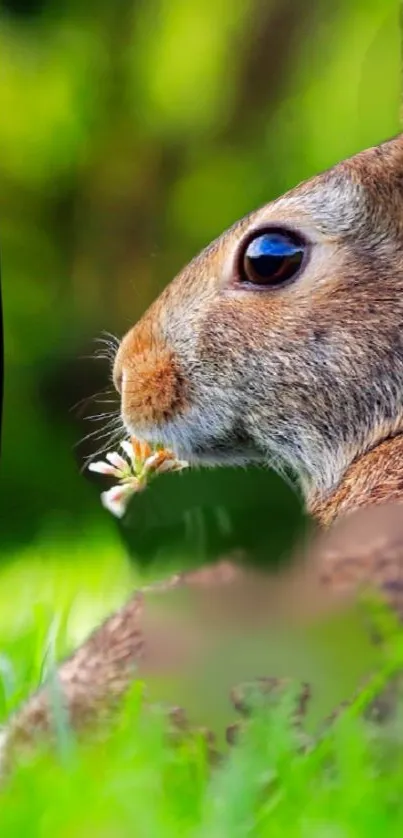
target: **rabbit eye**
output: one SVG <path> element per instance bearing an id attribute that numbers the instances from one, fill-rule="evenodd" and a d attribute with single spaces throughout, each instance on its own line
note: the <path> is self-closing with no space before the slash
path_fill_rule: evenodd
<path id="1" fill-rule="evenodd" d="M 275 287 L 283 283 L 296 275 L 300 268 L 304 257 L 306 247 L 303 241 L 293 233 L 281 231 L 268 231 L 263 233 L 261 232 L 248 242 L 241 259 L 240 270 L 240 278 L 242 282 L 258 286 Z"/>

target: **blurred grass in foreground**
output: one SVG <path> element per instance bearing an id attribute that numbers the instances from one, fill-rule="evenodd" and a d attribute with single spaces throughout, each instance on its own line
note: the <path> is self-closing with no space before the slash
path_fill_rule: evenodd
<path id="1" fill-rule="evenodd" d="M 204 743 L 192 734 L 176 747 L 168 744 L 165 737 L 166 726 L 158 706 L 145 712 L 141 706 L 142 684 L 134 686 L 113 730 L 103 739 L 78 743 L 70 732 L 65 730 L 55 754 L 39 753 L 16 769 L 1 794 L 0 834 L 7 836 L 96 838 L 194 836 L 205 838 L 230 838 L 248 836 L 302 836 L 316 837 L 400 835 L 403 827 L 403 760 L 401 716 L 382 732 L 356 718 L 344 717 L 310 754 L 299 754 L 285 714 L 285 705 L 257 716 L 241 742 L 212 773 L 207 767 Z M 2 720 L 36 686 L 56 657 L 66 654 L 105 614 L 118 605 L 141 580 L 134 573 L 122 549 L 101 531 L 89 533 L 90 543 L 69 541 L 55 554 L 52 538 L 42 539 L 43 548 L 27 548 L 0 571 L 0 630 L 2 641 L 0 667 Z M 382 658 L 378 656 L 377 671 L 381 679 L 403 664 L 403 634 L 382 610 L 378 622 L 388 639 Z M 361 655 L 349 626 L 344 624 L 345 643 L 339 633 L 333 638 L 335 657 L 326 663 L 332 669 L 342 645 L 350 659 Z M 205 705 L 213 703 L 217 684 L 213 681 Z"/>
<path id="2" fill-rule="evenodd" d="M 89 530 L 87 537 L 62 541 L 57 535 L 42 537 L 41 546 L 34 545 L 9 555 L 0 570 L 0 670 L 3 676 L 3 688 L 0 703 L 0 712 L 3 719 L 7 710 L 16 705 L 22 696 L 38 685 L 45 649 L 59 658 L 80 642 L 104 617 L 125 600 L 136 585 L 136 579 L 119 538 L 112 539 L 108 530 Z"/>
<path id="3" fill-rule="evenodd" d="M 204 838 L 242 838 L 248 836 L 299 836 L 305 838 L 399 836 L 403 828 L 403 785 L 402 712 L 398 713 L 397 723 L 380 730 L 356 717 L 358 706 L 353 707 L 309 754 L 298 753 L 289 722 L 289 706 L 285 701 L 269 712 L 257 712 L 241 741 L 213 772 L 207 766 L 204 742 L 196 735 L 187 736 L 177 747 L 166 743 L 166 724 L 158 706 L 146 712 L 141 708 L 142 684 L 134 685 L 116 725 L 105 741 L 77 743 L 71 733 L 61 739 L 54 755 L 42 751 L 18 767 L 2 790 L 0 810 L 0 833 L 10 838 L 23 835 L 29 838 L 68 838 L 121 838 L 136 835 L 146 838 L 189 836 Z M 28 673 L 39 675 L 44 651 L 43 620 L 37 611 L 27 634 L 27 626 L 9 636 L 7 651 L 21 666 L 17 678 L 17 692 L 26 693 Z M 387 673 L 403 665 L 403 634 L 393 633 L 378 674 L 382 682 Z M 78 579 L 73 582 L 67 572 L 56 595 L 65 607 Z M 88 568 L 80 576 L 84 589 L 89 578 Z M 40 578 L 39 562 L 32 556 L 32 564 Z M 101 554 L 100 563 L 104 573 L 110 572 Z M 120 584 L 124 583 L 125 569 L 121 567 Z M 2 577 L 2 601 L 6 590 Z M 65 643 L 67 635 L 64 628 L 61 633 Z"/>

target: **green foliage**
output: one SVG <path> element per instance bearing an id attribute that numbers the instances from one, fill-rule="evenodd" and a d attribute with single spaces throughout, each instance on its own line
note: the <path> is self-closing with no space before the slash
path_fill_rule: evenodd
<path id="1" fill-rule="evenodd" d="M 162 567 L 168 563 L 199 565 L 235 551 L 244 551 L 251 563 L 267 565 L 276 563 L 288 557 L 302 528 L 302 517 L 297 495 L 289 497 L 289 490 L 285 483 L 265 469 L 236 469 L 220 468 L 216 473 L 209 469 L 190 470 L 165 475 L 152 483 L 145 492 L 135 495 L 124 521 L 123 536 L 131 552 L 145 562 L 158 559 Z"/>
<path id="2" fill-rule="evenodd" d="M 322 737 L 305 752 L 299 751 L 290 721 L 291 693 L 275 705 L 257 707 L 237 746 L 225 753 L 219 766 L 209 767 L 204 740 L 196 732 L 182 737 L 177 744 L 169 744 L 163 707 L 143 708 L 143 684 L 135 684 L 108 736 L 79 742 L 67 728 L 64 741 L 59 736 L 55 751 L 41 750 L 20 759 L 1 791 L 0 830 L 6 836 L 104 836 L 190 836 L 228 838 L 247 836 L 350 836 L 400 835 L 403 827 L 402 784 L 401 711 L 392 722 L 379 728 L 362 718 L 362 709 L 403 662 L 403 639 L 400 631 L 390 628 L 389 642 L 375 680 Z M 36 660 L 38 678 L 41 673 L 39 650 L 43 642 L 43 619 L 37 615 L 30 638 L 18 631 L 9 645 L 10 660 L 25 659 L 26 669 L 17 674 L 18 693 L 25 694 L 31 686 L 27 672 Z"/>

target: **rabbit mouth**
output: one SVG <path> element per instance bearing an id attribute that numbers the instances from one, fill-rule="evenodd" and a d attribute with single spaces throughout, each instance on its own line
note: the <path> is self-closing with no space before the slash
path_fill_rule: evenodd
<path id="1" fill-rule="evenodd" d="M 239 425 L 228 428 L 214 428 L 197 420 L 198 417 L 189 415 L 172 419 L 161 425 L 142 427 L 130 421 L 124 423 L 130 435 L 135 436 L 152 444 L 161 444 L 172 450 L 178 458 L 187 460 L 191 464 L 204 466 L 236 466 L 262 462 L 264 458 L 264 454 L 255 447 Z"/>

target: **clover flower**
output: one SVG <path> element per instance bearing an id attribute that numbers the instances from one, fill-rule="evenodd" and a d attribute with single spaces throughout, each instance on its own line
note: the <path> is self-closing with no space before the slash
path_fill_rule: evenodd
<path id="1" fill-rule="evenodd" d="M 89 464 L 88 469 L 93 472 L 116 478 L 118 483 L 101 494 L 101 502 L 111 513 L 120 518 L 125 514 L 129 502 L 132 496 L 145 488 L 152 477 L 165 472 L 179 471 L 189 466 L 187 462 L 176 458 L 173 452 L 160 446 L 153 448 L 147 443 L 133 437 L 129 440 L 124 440 L 119 444 L 125 456 L 115 451 L 106 454 L 106 461 L 97 461 Z"/>

